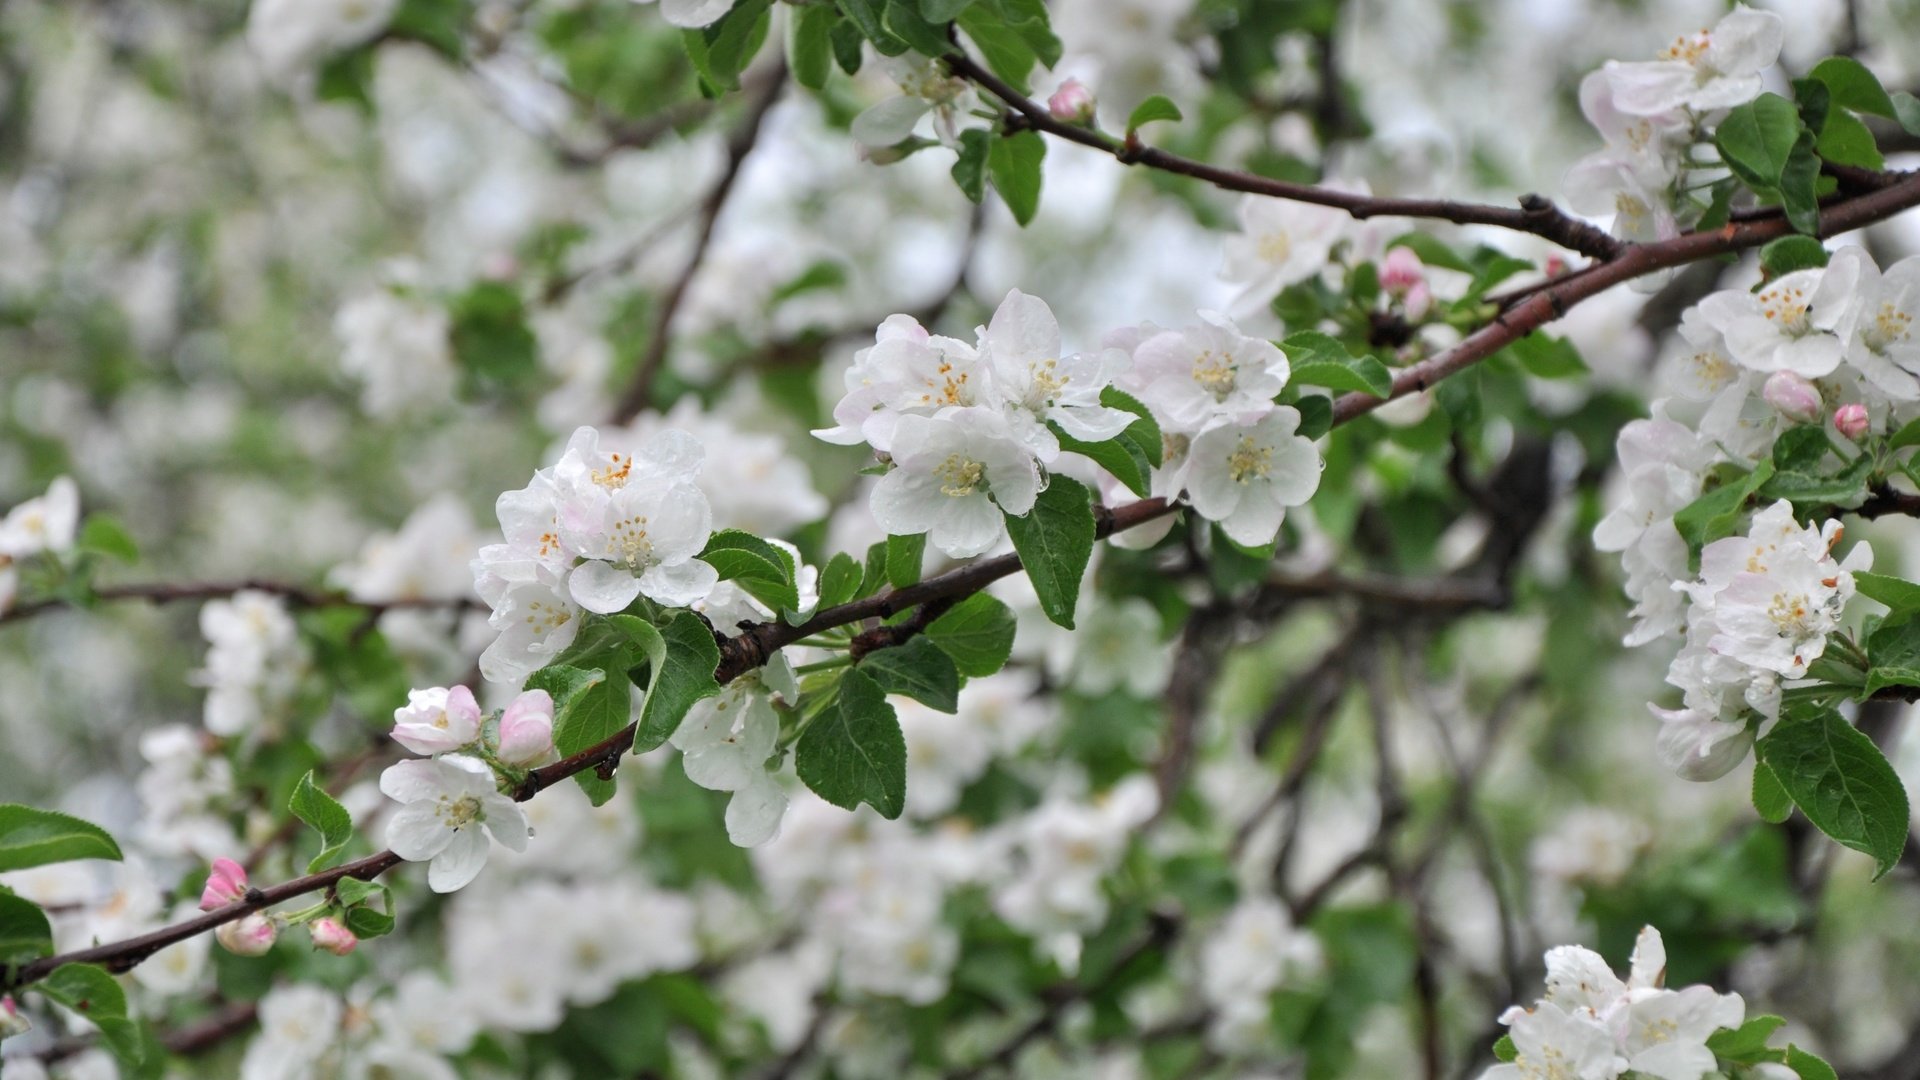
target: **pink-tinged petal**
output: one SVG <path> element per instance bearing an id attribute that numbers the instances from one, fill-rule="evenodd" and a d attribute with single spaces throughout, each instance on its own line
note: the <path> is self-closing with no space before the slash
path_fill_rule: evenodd
<path id="1" fill-rule="evenodd" d="M 338 956 L 345 956 L 354 951 L 358 943 L 358 937 L 338 920 L 332 917 L 326 917 L 313 921 L 308 928 L 314 946 Z"/>
<path id="2" fill-rule="evenodd" d="M 231 859 L 221 857 L 214 860 L 199 905 L 201 911 L 211 911 L 243 899 L 248 889 L 248 876 L 245 869 Z"/>

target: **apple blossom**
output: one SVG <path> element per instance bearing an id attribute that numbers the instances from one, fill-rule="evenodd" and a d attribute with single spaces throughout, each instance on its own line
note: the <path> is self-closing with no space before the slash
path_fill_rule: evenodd
<path id="1" fill-rule="evenodd" d="M 1287 287 L 1317 275 L 1324 268 L 1334 245 L 1346 236 L 1351 218 L 1341 209 L 1252 195 L 1242 197 L 1238 212 L 1241 232 L 1225 240 L 1225 259 L 1221 277 L 1244 287 L 1234 306 L 1237 313 L 1261 307 Z"/>
<path id="2" fill-rule="evenodd" d="M 932 418 L 909 415 L 900 417 L 892 439 L 894 468 L 879 480 L 870 497 L 874 517 L 893 535 L 927 534 L 932 545 L 952 557 L 974 556 L 989 549 L 1005 535 L 1001 511 L 1022 516 L 1031 510 L 1041 487 L 1037 464 L 1025 448 L 1012 437 L 998 414 L 980 409 L 960 409 Z"/>
<path id="3" fill-rule="evenodd" d="M 1870 430 L 1870 416 L 1865 405 L 1858 403 L 1850 403 L 1840 407 L 1835 411 L 1833 419 L 1836 430 L 1844 437 L 1856 442 L 1864 438 Z"/>
<path id="4" fill-rule="evenodd" d="M 1324 463 L 1311 441 L 1295 435 L 1301 415 L 1293 407 L 1281 406 L 1254 424 L 1214 427 L 1194 437 L 1182 478 L 1196 512 L 1219 524 L 1231 539 L 1245 546 L 1259 546 L 1275 541 L 1287 508 L 1304 504 L 1317 488 Z"/>
<path id="5" fill-rule="evenodd" d="M 1824 410 L 1819 389 L 1809 380 L 1791 371 L 1782 370 L 1769 375 L 1763 385 L 1763 398 L 1783 416 L 1796 423 L 1807 423 L 1820 418 Z"/>
<path id="6" fill-rule="evenodd" d="M 1245 335 L 1225 316 L 1212 312 L 1200 312 L 1201 324 L 1178 331 L 1162 331 L 1143 338 L 1133 349 L 1133 368 L 1122 381 L 1162 420 L 1163 429 L 1192 434 L 1219 420 L 1234 423 L 1250 423 L 1272 411 L 1274 398 L 1285 388 L 1290 372 L 1288 357 L 1272 342 Z"/>
<path id="7" fill-rule="evenodd" d="M 1808 269 L 1782 275 L 1754 293 L 1734 289 L 1715 293 L 1700 301 L 1699 308 L 1706 323 L 1724 334 L 1728 351 L 1736 362 L 1752 370 L 1767 373 L 1786 370 L 1812 380 L 1832 373 L 1845 356 L 1846 346 L 1830 329 L 1844 316 L 1845 300 L 1819 290 L 1822 270 Z"/>
<path id="8" fill-rule="evenodd" d="M 709 26 L 731 10 L 737 0 L 659 0 L 659 10 L 665 21 L 676 27 L 697 28 Z M 647 3 L 653 0 L 634 0 L 635 3 Z"/>
<path id="9" fill-rule="evenodd" d="M 899 56 L 880 56 L 879 67 L 897 83 L 901 94 L 888 98 L 861 112 L 852 122 L 851 133 L 857 142 L 868 148 L 892 147 L 910 138 L 920 119 L 932 113 L 936 133 L 943 143 L 954 145 L 958 140 L 960 119 L 970 111 L 978 98 L 970 83 L 947 72 L 938 60 L 912 53 Z"/>
<path id="10" fill-rule="evenodd" d="M 1056 424 L 1069 436 L 1092 443 L 1118 436 L 1135 418 L 1132 413 L 1100 404 L 1101 392 L 1132 362 L 1125 352 L 1117 349 L 1062 355 L 1059 326 L 1046 302 L 1015 289 L 1009 292 L 979 335 L 981 359 L 991 375 L 993 404 L 1003 411 L 1013 435 L 1044 463 L 1051 464 L 1060 451 L 1058 441 L 1047 425 Z"/>
<path id="11" fill-rule="evenodd" d="M 536 689 L 521 692 L 504 710 L 498 722 L 496 757 L 508 765 L 525 767 L 537 764 L 553 753 L 554 703 L 548 691 Z"/>
<path id="12" fill-rule="evenodd" d="M 248 889 L 248 874 L 242 866 L 230 859 L 223 857 L 214 860 L 199 902 L 199 910 L 210 911 L 244 899 Z"/>
<path id="13" fill-rule="evenodd" d="M 1048 112 L 1057 120 L 1068 123 L 1091 124 L 1095 119 L 1096 104 L 1092 93 L 1079 79 L 1069 78 L 1063 82 L 1047 100 Z"/>
<path id="14" fill-rule="evenodd" d="M 344 956 L 354 951 L 358 943 L 358 937 L 336 918 L 330 916 L 317 919 L 307 925 L 314 947 L 339 956 Z"/>
<path id="15" fill-rule="evenodd" d="M 412 753 L 430 756 L 458 749 L 476 741 L 480 736 L 482 713 L 472 691 L 463 685 L 450 688 L 438 687 L 409 691 L 407 705 L 394 711 L 395 725 L 390 736 Z"/>
<path id="16" fill-rule="evenodd" d="M 60 476 L 53 480 L 44 495 L 24 501 L 10 509 L 0 521 L 0 559 L 21 559 L 44 552 L 63 554 L 73 547 L 79 518 L 79 496 L 77 486 L 70 477 Z"/>
<path id="17" fill-rule="evenodd" d="M 1680 109 L 1704 112 L 1740 105 L 1757 97 L 1762 87 L 1761 71 L 1775 63 L 1782 45 L 1783 25 L 1779 15 L 1753 10 L 1742 3 L 1710 29 L 1681 36 L 1654 61 L 1610 62 L 1606 67 L 1615 105 L 1626 113 L 1653 117 Z"/>
<path id="18" fill-rule="evenodd" d="M 840 445 L 865 443 L 882 452 L 890 451 L 893 427 L 901 414 L 930 416 L 948 408 L 964 408 L 988 402 L 988 372 L 976 348 L 954 338 L 932 335 L 909 315 L 895 314 L 884 320 L 876 330 L 874 345 L 859 351 L 844 376 L 846 394 L 832 411 L 837 427 L 812 432 L 818 439 Z"/>
<path id="19" fill-rule="evenodd" d="M 1814 301 L 1814 309 L 1824 311 L 1834 333 L 1845 343 L 1845 362 L 1858 371 L 1875 392 L 1893 401 L 1910 402 L 1920 398 L 1920 340 L 1914 339 L 1913 322 L 1920 313 L 1920 256 L 1900 260 L 1882 272 L 1865 249 L 1849 245 L 1836 251 L 1824 271 Z"/>
<path id="20" fill-rule="evenodd" d="M 275 986 L 260 1001 L 258 1010 L 260 1034 L 248 1047 L 239 1069 L 240 1080 L 275 1080 L 312 1074 L 313 1067 L 340 1042 L 346 1011 L 339 995 L 315 985 L 297 983 Z"/>
<path id="21" fill-rule="evenodd" d="M 263 955 L 271 949 L 278 936 L 278 926 L 271 916 L 256 912 L 234 921 L 223 924 L 215 930 L 215 937 L 221 946 L 237 955 L 250 957 Z"/>
<path id="22" fill-rule="evenodd" d="M 519 805 L 497 791 L 492 771 L 481 761 L 458 754 L 431 759 L 402 761 L 386 769 L 379 780 L 382 793 L 404 805 L 388 822 L 387 843 L 401 858 L 411 861 L 430 861 L 428 881 L 434 892 L 454 892 L 472 881 L 485 864 L 489 850 L 488 835 L 512 851 L 524 851 L 530 831 Z"/>

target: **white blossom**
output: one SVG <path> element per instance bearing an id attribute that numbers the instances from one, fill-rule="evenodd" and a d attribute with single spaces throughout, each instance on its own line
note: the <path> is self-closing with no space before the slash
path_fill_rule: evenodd
<path id="1" fill-rule="evenodd" d="M 53 480 L 45 494 L 19 503 L 9 510 L 0 522 L 0 565 L 9 559 L 21 559 L 44 552 L 63 554 L 73 547 L 79 518 L 79 496 L 77 487 L 71 477 L 61 476 Z"/>
<path id="2" fill-rule="evenodd" d="M 1124 381 L 1161 421 L 1163 431 L 1197 432 L 1217 421 L 1238 424 L 1253 422 L 1268 414 L 1291 374 L 1288 359 L 1273 342 L 1244 335 L 1233 322 L 1218 313 L 1202 311 L 1201 324 L 1178 331 L 1161 331 L 1147 336 L 1132 349 L 1133 369 Z"/>
<path id="3" fill-rule="evenodd" d="M 1317 489 L 1324 464 L 1311 440 L 1295 435 L 1301 415 L 1293 407 L 1281 406 L 1251 425 L 1215 427 L 1193 438 L 1184 468 L 1183 481 L 1198 514 L 1219 524 L 1233 541 L 1248 546 L 1268 545 L 1277 537 L 1287 508 L 1304 504 Z"/>
<path id="4" fill-rule="evenodd" d="M 488 834 L 512 851 L 524 851 L 530 829 L 518 804 L 498 792 L 493 773 L 482 761 L 460 755 L 448 755 L 433 759 L 403 761 L 387 768 L 379 779 L 381 792 L 404 805 L 388 822 L 387 841 L 397 855 L 409 861 L 430 861 L 428 881 L 434 892 L 452 892 L 470 883 L 483 867 L 489 852 Z"/>
<path id="5" fill-rule="evenodd" d="M 1227 281 L 1244 286 L 1234 306 L 1238 313 L 1260 308 L 1289 286 L 1319 274 L 1329 260 L 1333 246 L 1349 233 L 1351 217 L 1342 209 L 1249 194 L 1242 197 L 1239 206 L 1240 233 L 1225 239 L 1225 259 L 1221 275 Z"/>
<path id="6" fill-rule="evenodd" d="M 963 409 L 932 418 L 904 414 L 899 419 L 892 439 L 894 468 L 879 480 L 871 496 L 872 511 L 880 524 L 893 536 L 926 533 L 931 544 L 951 557 L 967 557 L 985 552 L 1004 537 L 1002 511 L 1021 516 L 1031 511 L 1041 486 L 1038 468 L 1031 454 L 1015 441 L 998 415 L 981 409 Z"/>
<path id="7" fill-rule="evenodd" d="M 1624 112 L 1650 117 L 1682 109 L 1706 112 L 1740 105 L 1757 97 L 1763 86 L 1760 73 L 1777 59 L 1783 40 L 1783 24 L 1778 16 L 1739 5 L 1712 28 L 1679 37 L 1653 61 L 1608 63 L 1607 68 L 1615 105 Z"/>

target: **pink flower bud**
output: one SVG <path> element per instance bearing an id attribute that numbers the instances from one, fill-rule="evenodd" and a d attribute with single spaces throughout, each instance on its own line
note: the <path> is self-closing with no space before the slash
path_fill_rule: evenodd
<path id="1" fill-rule="evenodd" d="M 199 903 L 201 911 L 211 911 L 243 899 L 248 889 L 248 877 L 244 868 L 232 860 L 222 857 L 214 860 Z"/>
<path id="2" fill-rule="evenodd" d="M 497 757 L 509 765 L 526 766 L 536 763 L 553 751 L 553 701 L 545 690 L 530 690 L 519 695 L 505 708 L 499 723 Z"/>
<path id="3" fill-rule="evenodd" d="M 1790 371 L 1779 371 L 1768 377 L 1763 386 L 1763 398 L 1785 418 L 1797 423 L 1805 423 L 1817 419 L 1824 410 L 1820 392 L 1808 379 Z"/>
<path id="4" fill-rule="evenodd" d="M 1415 287 L 1424 283 L 1424 265 L 1415 252 L 1405 247 L 1396 247 L 1387 253 L 1379 268 L 1380 285 L 1388 292 L 1396 295 L 1408 292 Z"/>
<path id="5" fill-rule="evenodd" d="M 471 690 L 462 685 L 450 689 L 437 687 L 410 691 L 408 705 L 395 711 L 394 740 L 416 754 L 431 755 L 452 751 L 475 741 L 480 735 L 482 713 Z"/>
<path id="6" fill-rule="evenodd" d="M 352 952 L 356 947 L 359 939 L 339 921 L 332 917 L 324 917 L 309 924 L 309 932 L 315 947 L 339 956 L 344 956 Z"/>
<path id="7" fill-rule="evenodd" d="M 251 957 L 263 955 L 271 949 L 277 939 L 278 929 L 272 919 L 260 913 L 254 913 L 236 921 L 223 924 L 215 930 L 215 938 L 224 948 L 238 955 Z"/>
<path id="8" fill-rule="evenodd" d="M 1834 414 L 1835 427 L 1844 437 L 1857 442 L 1867 434 L 1870 426 L 1870 419 L 1865 404 L 1853 403 L 1839 407 Z"/>
<path id="9" fill-rule="evenodd" d="M 6 1038 L 21 1034 L 31 1029 L 31 1023 L 19 1010 L 12 996 L 0 997 L 0 1038 Z"/>
<path id="10" fill-rule="evenodd" d="M 1421 281 L 1409 288 L 1404 299 L 1405 314 L 1409 319 L 1420 320 L 1431 309 L 1432 295 L 1427 282 Z"/>
<path id="11" fill-rule="evenodd" d="M 1090 90 L 1077 79 L 1069 78 L 1048 98 L 1049 113 L 1058 121 L 1075 124 L 1090 124 L 1094 119 L 1096 104 L 1094 96 Z"/>
<path id="12" fill-rule="evenodd" d="M 1556 278 L 1566 273 L 1569 267 L 1567 262 L 1563 256 L 1556 254 L 1548 256 L 1543 269 L 1548 278 Z"/>

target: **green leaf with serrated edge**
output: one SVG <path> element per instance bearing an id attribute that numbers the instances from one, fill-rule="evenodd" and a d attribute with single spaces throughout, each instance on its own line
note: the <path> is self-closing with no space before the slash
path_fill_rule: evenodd
<path id="1" fill-rule="evenodd" d="M 688 57 L 700 79 L 702 92 L 711 96 L 738 89 L 740 75 L 758 52 L 769 30 L 771 0 L 741 0 L 733 8 L 706 28 L 683 30 L 682 38 Z"/>
<path id="2" fill-rule="evenodd" d="M 817 91 L 825 88 L 834 63 L 832 40 L 833 28 L 839 17 L 835 9 L 826 5 L 803 5 L 794 9 L 790 22 L 788 45 L 789 64 L 796 80 L 803 86 Z"/>
<path id="3" fill-rule="evenodd" d="M 883 586 L 889 584 L 887 577 L 889 542 L 884 540 L 870 546 L 867 553 L 861 587 L 857 598 L 863 598 L 874 594 Z"/>
<path id="4" fill-rule="evenodd" d="M 714 676 L 721 657 L 712 633 L 702 619 L 691 611 L 681 610 L 660 631 L 665 653 L 652 661 L 653 673 L 642 707 L 633 747 L 635 753 L 644 753 L 664 743 L 678 727 L 693 703 L 721 692 Z"/>
<path id="5" fill-rule="evenodd" d="M 1866 647 L 1869 665 L 1863 690 L 1869 695 L 1890 686 L 1920 686 L 1920 620 L 1901 619 L 1888 624 L 1884 623 L 1868 637 Z"/>
<path id="6" fill-rule="evenodd" d="M 1863 454 L 1838 471 L 1830 474 L 1808 473 L 1775 469 L 1774 474 L 1759 488 L 1759 495 L 1767 501 L 1785 499 L 1799 505 L 1836 505 L 1855 506 L 1865 499 L 1874 461 Z"/>
<path id="7" fill-rule="evenodd" d="M 1829 709 L 1807 719 L 1785 719 L 1755 745 L 1760 759 L 1770 767 L 1784 789 L 1814 826 L 1840 844 L 1868 854 L 1877 861 L 1876 879 L 1896 864 L 1906 842 L 1909 820 L 1908 802 L 1902 783 L 1873 740 L 1846 723 L 1837 713 Z"/>
<path id="8" fill-rule="evenodd" d="M 927 535 L 922 534 L 890 535 L 886 541 L 885 558 L 885 574 L 887 582 L 894 588 L 903 588 L 920 581 Z"/>
<path id="9" fill-rule="evenodd" d="M 1510 1035 L 1503 1034 L 1493 1045 L 1492 1052 L 1497 1060 L 1504 1063 L 1514 1062 L 1518 1056 L 1518 1050 Z"/>
<path id="10" fill-rule="evenodd" d="M 1157 121 L 1168 121 L 1179 122 L 1184 118 L 1181 110 L 1167 97 L 1155 94 L 1147 98 L 1134 108 L 1127 121 L 1127 131 L 1132 132 L 1146 124 Z"/>
<path id="11" fill-rule="evenodd" d="M 50 924 L 43 910 L 32 902 L 0 886 L 0 970 L 24 964 L 52 953 L 53 943 Z"/>
<path id="12" fill-rule="evenodd" d="M 1774 824 L 1781 824 L 1790 816 L 1793 805 L 1792 799 L 1773 772 L 1764 762 L 1756 761 L 1751 786 L 1751 799 L 1757 813 L 1764 821 Z"/>
<path id="13" fill-rule="evenodd" d="M 795 766 L 799 778 L 813 791 L 831 804 L 850 810 L 865 802 L 887 819 L 898 818 L 904 808 L 906 780 L 906 751 L 904 737 L 894 712 L 877 683 L 855 667 L 841 677 L 834 702 L 810 723 L 796 745 Z"/>
<path id="14" fill-rule="evenodd" d="M 116 1058 L 125 1065 L 136 1066 L 144 1059 L 145 1049 L 136 1023 L 128 1018 L 126 997 L 123 988 L 104 968 L 93 965 L 69 963 L 57 968 L 34 987 L 43 996 L 79 1014 L 99 1028 L 102 1039 Z"/>
<path id="15" fill-rule="evenodd" d="M 1337 339 L 1316 331 L 1303 331 L 1288 336 L 1279 345 L 1289 360 L 1289 383 L 1321 386 L 1340 391 L 1359 391 L 1384 399 L 1392 393 L 1392 375 L 1385 365 L 1370 355 L 1355 356 Z"/>
<path id="16" fill-rule="evenodd" d="M 1331 430 L 1333 417 L 1333 406 L 1331 398 L 1316 393 L 1300 397 L 1293 404 L 1302 416 L 1295 434 L 1310 440 L 1316 440 Z M 1442 386 L 1453 381 L 1448 379 Z"/>
<path id="17" fill-rule="evenodd" d="M 1816 141 L 1815 148 L 1818 156 L 1830 162 L 1874 170 L 1883 169 L 1885 162 L 1873 135 L 1864 122 L 1850 112 L 1838 111 L 1829 116 Z"/>
<path id="18" fill-rule="evenodd" d="M 1539 378 L 1554 379 L 1573 377 L 1588 373 L 1589 369 L 1577 349 L 1566 339 L 1535 331 L 1515 341 L 1506 349 L 1529 374 Z"/>
<path id="19" fill-rule="evenodd" d="M 1896 615 L 1920 610 L 1920 585 L 1904 579 L 1879 573 L 1857 571 L 1852 574 L 1857 592 L 1888 607 Z"/>
<path id="20" fill-rule="evenodd" d="M 741 530 L 728 529 L 713 533 L 698 558 L 712 566 L 722 581 L 732 581 L 751 596 L 777 611 L 797 606 L 798 598 L 790 556 L 768 541 Z"/>
<path id="21" fill-rule="evenodd" d="M 960 146 L 950 174 L 959 188 L 973 203 L 979 203 L 984 198 L 987 175 L 987 163 L 993 136 L 984 129 L 972 128 L 960 133 Z"/>
<path id="22" fill-rule="evenodd" d="M 579 695 L 605 680 L 606 671 L 580 668 L 568 665 L 554 664 L 536 671 L 525 680 L 524 688 L 528 690 L 544 690 L 551 697 L 556 715 L 572 706 Z"/>
<path id="23" fill-rule="evenodd" d="M 819 609 L 823 610 L 850 602 L 858 593 L 862 579 L 862 568 L 859 562 L 846 553 L 835 553 L 821 569 L 818 580 Z"/>
<path id="24" fill-rule="evenodd" d="M 1782 432 L 1775 443 L 1770 456 L 1777 471 L 1812 473 L 1825 461 L 1833 446 L 1824 429 L 1816 425 L 1801 425 Z"/>
<path id="25" fill-rule="evenodd" d="M 1920 418 L 1906 423 L 1889 436 L 1887 447 L 1889 451 L 1893 451 L 1920 444 Z"/>
<path id="26" fill-rule="evenodd" d="M 1755 100 L 1732 109 L 1716 129 L 1715 142 L 1723 160 L 1734 173 L 1755 188 L 1776 188 L 1804 127 L 1794 103 L 1773 93 L 1765 93 Z"/>
<path id="27" fill-rule="evenodd" d="M 1057 439 L 1062 450 L 1079 454 L 1091 460 L 1112 475 L 1135 494 L 1143 498 L 1149 494 L 1150 472 L 1152 467 L 1136 442 L 1119 436 L 1099 442 L 1086 442 L 1073 437 L 1056 423 L 1048 420 L 1047 426 Z"/>
<path id="28" fill-rule="evenodd" d="M 337 800 L 315 784 L 313 771 L 309 770 L 297 784 L 291 797 L 289 807 L 294 816 L 320 834 L 322 845 L 320 852 L 309 862 L 307 873 L 312 874 L 332 864 L 352 837 L 352 822 L 350 814 Z"/>
<path id="29" fill-rule="evenodd" d="M 1894 103 L 1877 78 L 1860 62 L 1850 57 L 1832 56 L 1815 65 L 1808 77 L 1824 84 L 1829 91 L 1832 104 L 1891 119 L 1897 117 Z"/>
<path id="30" fill-rule="evenodd" d="M 1818 232 L 1820 163 L 1812 133 L 1803 131 L 1793 147 L 1782 173 L 1778 189 L 1782 205 L 1790 224 L 1801 233 L 1814 234 Z"/>
<path id="31" fill-rule="evenodd" d="M 857 24 L 852 19 L 840 19 L 831 26 L 830 41 L 835 62 L 845 72 L 850 75 L 857 74 L 863 63 L 865 38 Z"/>
<path id="32" fill-rule="evenodd" d="M 1161 430 L 1146 405 L 1119 389 L 1110 386 L 1102 389 L 1100 399 L 1104 406 L 1132 413 L 1137 417 L 1118 437 L 1132 442 L 1153 467 L 1161 466 L 1164 442 Z"/>
<path id="33" fill-rule="evenodd" d="M 1771 1059 L 1766 1055 L 1775 1054 L 1765 1044 L 1776 1030 L 1785 1024 L 1785 1020 L 1777 1015 L 1763 1014 L 1748 1019 L 1737 1029 L 1721 1028 L 1709 1036 L 1705 1044 L 1717 1057 L 1736 1064 L 1754 1064 Z"/>
<path id="34" fill-rule="evenodd" d="M 887 0 L 882 13 L 882 21 L 888 31 L 922 54 L 936 57 L 945 53 L 951 46 L 943 29 L 937 26 L 920 14 L 919 0 Z"/>
<path id="35" fill-rule="evenodd" d="M 1042 182 L 1042 164 L 1047 146 L 1039 133 L 1028 130 L 994 140 L 990 147 L 988 165 L 993 185 L 1019 224 L 1024 227 L 1033 219 L 1039 206 Z"/>
<path id="36" fill-rule="evenodd" d="M 95 858 L 119 861 L 122 857 L 121 849 L 109 834 L 92 823 L 63 813 L 15 804 L 0 804 L 0 873 L 59 862 Z"/>
<path id="37" fill-rule="evenodd" d="M 1807 668 L 1807 677 L 1819 681 L 1854 688 L 1864 687 L 1866 679 L 1865 673 L 1839 658 L 1834 651 L 1830 650 L 1812 662 Z"/>
<path id="38" fill-rule="evenodd" d="M 1024 516 L 1005 515 L 1007 528 L 1044 613 L 1056 624 L 1072 630 L 1075 605 L 1097 531 L 1088 490 L 1075 480 L 1054 474 L 1048 488 L 1040 494 L 1032 510 Z"/>
<path id="39" fill-rule="evenodd" d="M 1699 549 L 1706 544 L 1732 534 L 1738 528 L 1746 500 L 1773 475 L 1772 461 L 1761 461 L 1751 473 L 1707 492 L 1674 515 L 1674 526 L 1688 545 L 1696 566 Z"/>
<path id="40" fill-rule="evenodd" d="M 1819 132 L 1827 117 L 1831 106 L 1831 96 L 1825 85 L 1813 79 L 1797 79 L 1791 81 L 1790 86 L 1803 123 L 1810 131 Z"/>
<path id="41" fill-rule="evenodd" d="M 974 0 L 919 0 L 919 7 L 922 17 L 931 23 L 945 23 L 954 21 Z"/>
<path id="42" fill-rule="evenodd" d="M 88 516 L 80 529 L 76 544 L 80 550 L 109 557 L 127 564 L 137 563 L 139 559 L 139 547 L 121 522 L 110 515 L 96 513 Z"/>
<path id="43" fill-rule="evenodd" d="M 1795 235 L 1778 238 L 1763 246 L 1760 252 L 1760 265 L 1767 277 L 1777 277 L 1796 270 L 1823 267 L 1828 263 L 1829 254 L 1819 240 L 1809 236 Z"/>
<path id="44" fill-rule="evenodd" d="M 1389 242 L 1387 250 L 1402 246 L 1413 251 L 1425 265 L 1448 269 L 1471 275 L 1475 272 L 1475 267 L 1451 247 L 1431 234 L 1417 231 L 1403 234 Z"/>
<path id="45" fill-rule="evenodd" d="M 386 894 L 386 886 L 353 878 L 343 878 L 334 885 L 334 894 L 341 903 L 350 906 L 365 902 L 376 894 Z"/>
<path id="46" fill-rule="evenodd" d="M 960 679 L 956 664 L 940 647 L 923 637 L 913 637 L 902 645 L 871 652 L 860 660 L 857 668 L 869 676 L 886 693 L 908 696 L 935 710 L 951 714 L 957 710 Z"/>
<path id="47" fill-rule="evenodd" d="M 635 653 L 623 642 L 610 646 L 599 658 L 605 667 L 584 672 L 588 680 L 582 686 L 575 674 L 550 667 L 537 672 L 526 681 L 529 688 L 547 689 L 555 698 L 554 745 L 563 758 L 593 746 L 625 727 L 631 713 L 631 695 L 626 670 L 632 665 Z M 601 780 L 591 768 L 575 774 L 574 778 L 595 806 L 603 804 L 614 795 L 617 786 L 610 780 Z M 568 696 L 564 704 L 555 689 L 556 684 Z"/>
<path id="48" fill-rule="evenodd" d="M 1825 1060 L 1790 1043 L 1786 1049 L 1784 1061 L 1787 1067 L 1795 1072 L 1801 1080 L 1839 1080 L 1837 1072 Z"/>
<path id="49" fill-rule="evenodd" d="M 923 635 L 947 654 L 960 674 L 969 677 L 982 677 L 994 674 L 1003 668 L 1009 659 L 1018 621 L 1005 603 L 986 593 L 976 593 L 956 604 L 927 626 Z"/>
<path id="50" fill-rule="evenodd" d="M 1027 38 L 989 10 L 988 5 L 976 3 L 960 14 L 956 23 L 977 47 L 992 71 L 1019 92 L 1026 93 L 1029 89 L 1029 77 L 1038 58 Z"/>
<path id="51" fill-rule="evenodd" d="M 982 2 L 997 8 L 1002 18 L 1024 41 L 1042 66 L 1051 69 L 1062 57 L 1063 45 L 1050 26 L 1047 0 L 982 0 Z"/>
<path id="52" fill-rule="evenodd" d="M 355 907 L 345 913 L 345 925 L 357 938 L 370 939 L 386 935 L 394 929 L 396 921 L 393 915 L 375 910 L 368 907 Z"/>

